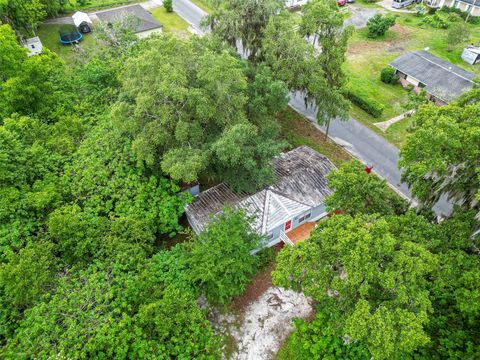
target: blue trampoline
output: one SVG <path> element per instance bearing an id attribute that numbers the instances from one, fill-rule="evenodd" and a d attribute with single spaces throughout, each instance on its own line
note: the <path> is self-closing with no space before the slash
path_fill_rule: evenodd
<path id="1" fill-rule="evenodd" d="M 60 43 L 64 44 L 65 45 L 72 44 L 76 44 L 82 40 L 83 39 L 83 35 L 78 30 L 76 26 L 72 25 L 66 25 L 61 28 L 59 32 L 60 34 Z"/>

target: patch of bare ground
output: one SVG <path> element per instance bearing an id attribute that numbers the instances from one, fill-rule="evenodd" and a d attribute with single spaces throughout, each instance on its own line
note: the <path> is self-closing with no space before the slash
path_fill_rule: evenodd
<path id="1" fill-rule="evenodd" d="M 224 359 L 247 360 L 258 360 L 273 359 L 284 341 L 293 329 L 292 322 L 294 318 L 309 318 L 313 313 L 313 302 L 303 294 L 273 286 L 271 277 L 272 265 L 258 273 L 248 285 L 244 294 L 234 300 L 227 312 L 223 313 L 215 309 L 211 312 L 212 318 L 211 320 L 218 334 L 223 335 L 224 339 L 223 355 Z"/>

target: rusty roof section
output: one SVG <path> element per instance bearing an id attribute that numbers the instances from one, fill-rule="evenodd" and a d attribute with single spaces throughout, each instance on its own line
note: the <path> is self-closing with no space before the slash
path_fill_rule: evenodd
<path id="1" fill-rule="evenodd" d="M 213 216 L 219 213 L 226 206 L 230 206 L 244 209 L 248 215 L 256 217 L 252 227 L 261 234 L 265 234 L 280 224 L 317 206 L 321 205 L 326 197 L 332 193 L 325 178 L 328 173 L 335 168 L 332 162 L 325 156 L 306 146 L 302 146 L 280 155 L 273 160 L 272 164 L 276 178 L 275 184 L 271 185 L 252 195 L 244 193 L 235 193 L 224 182 L 199 194 L 194 201 L 185 208 L 187 216 L 192 227 L 198 233 L 206 226 Z"/>

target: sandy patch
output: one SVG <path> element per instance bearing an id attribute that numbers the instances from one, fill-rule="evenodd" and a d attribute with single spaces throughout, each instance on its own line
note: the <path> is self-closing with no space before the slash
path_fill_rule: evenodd
<path id="1" fill-rule="evenodd" d="M 230 356 L 231 359 L 242 360 L 259 360 L 272 359 L 285 339 L 293 329 L 291 321 L 295 318 L 307 318 L 313 313 L 312 301 L 304 295 L 293 291 L 271 286 L 257 299 L 244 308 L 242 312 L 235 314 L 231 312 L 227 314 L 215 313 L 214 325 L 219 333 L 230 335 L 235 348 Z"/>

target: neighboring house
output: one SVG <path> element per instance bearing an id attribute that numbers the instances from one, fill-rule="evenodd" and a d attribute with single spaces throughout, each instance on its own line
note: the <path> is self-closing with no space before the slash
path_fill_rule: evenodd
<path id="1" fill-rule="evenodd" d="M 469 90 L 473 87 L 473 80 L 476 75 L 437 57 L 426 51 L 422 50 L 405 53 L 390 63 L 400 77 L 400 81 L 403 86 L 413 86 L 415 91 L 418 92 L 425 90 L 430 100 L 440 105 L 443 105 L 457 98 L 463 93 Z"/>
<path id="2" fill-rule="evenodd" d="M 129 17 L 134 19 L 133 24 L 134 29 L 133 30 L 138 37 L 146 37 L 153 33 L 162 32 L 162 26 L 159 21 L 154 18 L 151 13 L 146 10 L 139 4 L 129 6 L 96 12 L 95 15 L 100 21 L 107 24 L 121 21 L 124 19 Z"/>
<path id="3" fill-rule="evenodd" d="M 427 0 L 427 4 L 432 7 L 438 8 L 447 7 L 453 7 L 459 9 L 468 13 L 473 16 L 480 16 L 480 0 Z"/>
<path id="4" fill-rule="evenodd" d="M 328 215 L 324 203 L 325 198 L 333 192 L 328 186 L 325 176 L 336 167 L 328 158 L 308 147 L 302 146 L 291 151 L 280 155 L 273 160 L 273 166 L 276 178 L 275 184 L 267 187 L 253 195 L 244 193 L 234 193 L 224 182 L 218 185 L 200 193 L 193 202 L 185 207 L 187 218 L 194 231 L 198 234 L 205 228 L 215 215 L 221 212 L 225 206 L 244 209 L 246 214 L 253 217 L 252 228 L 260 234 L 266 236 L 266 242 L 263 246 L 270 247 L 282 242 L 291 245 L 308 237 L 311 230 L 316 226 L 315 222 Z"/>
<path id="5" fill-rule="evenodd" d="M 42 53 L 43 46 L 39 37 L 28 38 L 23 44 L 23 47 L 29 50 L 28 56 L 38 55 Z"/>

